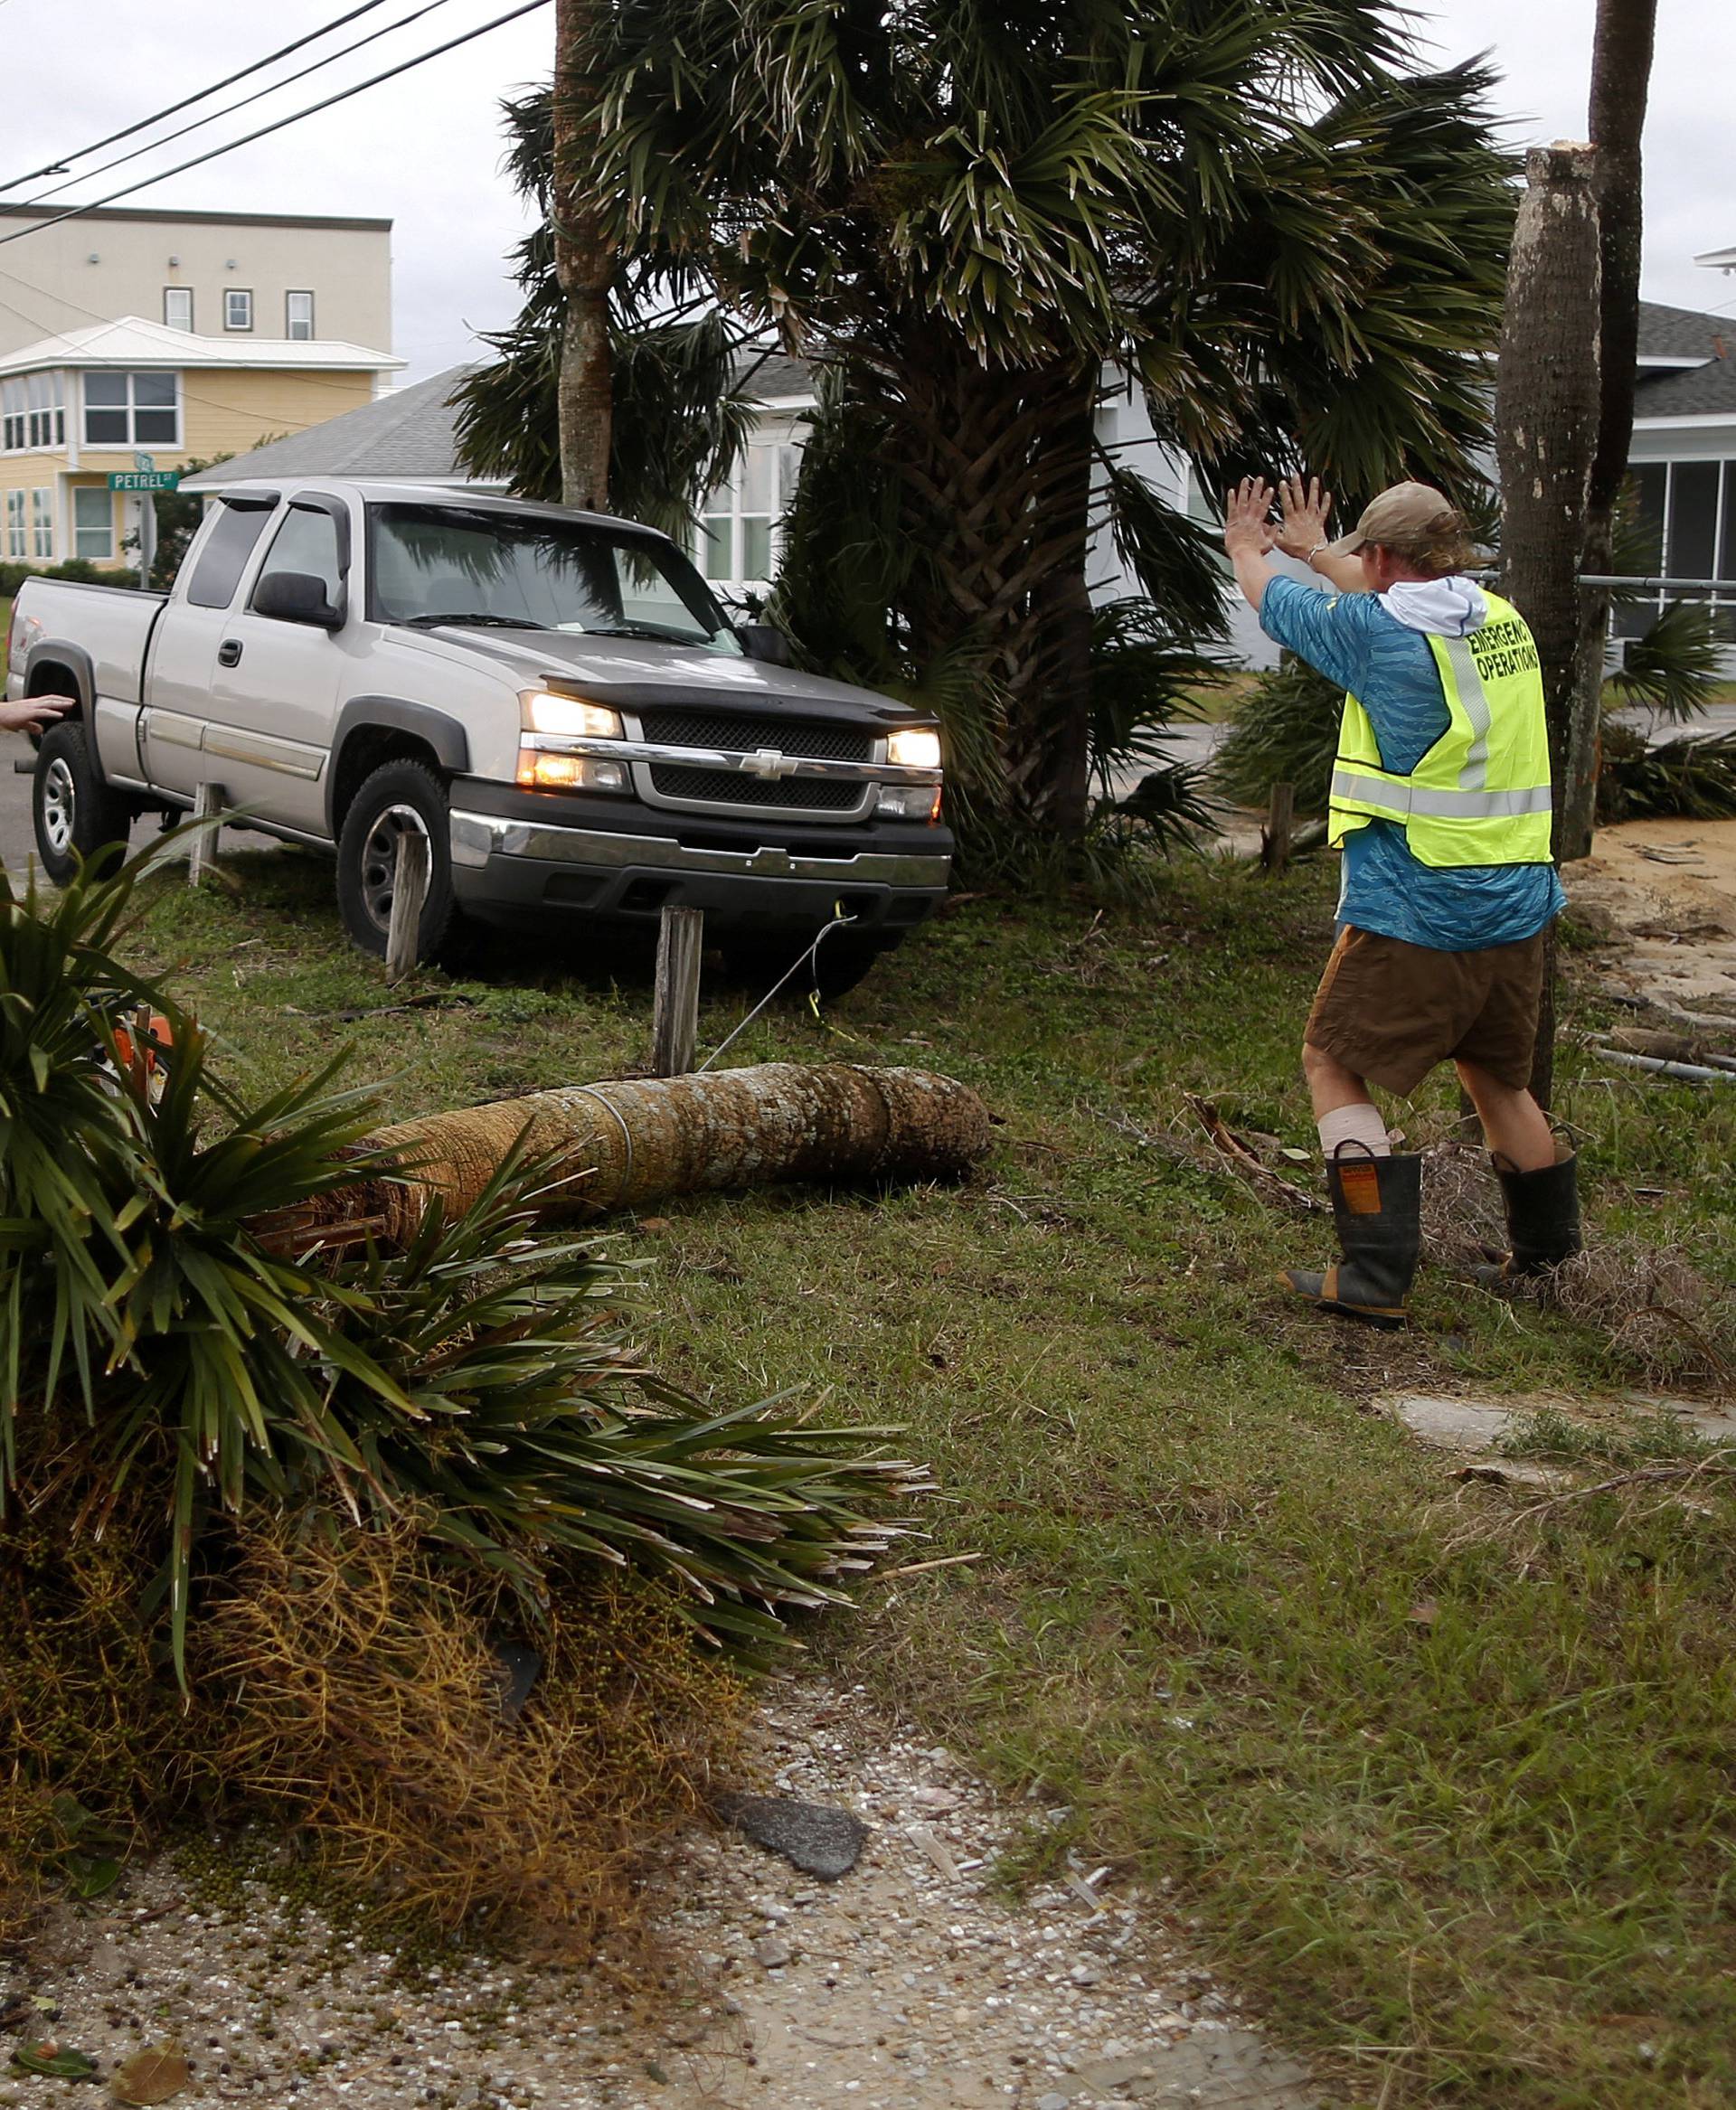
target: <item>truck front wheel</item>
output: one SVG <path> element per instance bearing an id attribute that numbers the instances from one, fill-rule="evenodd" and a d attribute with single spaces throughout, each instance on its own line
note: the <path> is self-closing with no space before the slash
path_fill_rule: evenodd
<path id="1" fill-rule="evenodd" d="M 337 862 L 337 897 L 344 923 L 353 940 L 364 950 L 382 956 L 386 952 L 396 879 L 398 842 L 408 831 L 419 833 L 428 844 L 429 878 L 418 932 L 417 956 L 420 962 L 434 958 L 452 932 L 456 918 L 450 861 L 449 811 L 446 789 L 433 769 L 420 762 L 401 758 L 381 765 L 364 779 L 347 811 L 340 835 Z"/>
<path id="2" fill-rule="evenodd" d="M 33 812 L 37 852 L 44 871 L 56 885 L 65 885 L 74 878 L 81 862 L 109 845 L 118 845 L 123 853 L 136 810 L 130 801 L 111 789 L 98 772 L 86 728 L 80 722 L 61 722 L 45 732 L 38 752 L 33 783 Z"/>

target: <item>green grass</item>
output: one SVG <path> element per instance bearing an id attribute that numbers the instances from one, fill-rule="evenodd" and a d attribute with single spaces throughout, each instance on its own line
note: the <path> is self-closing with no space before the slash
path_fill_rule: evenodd
<path id="1" fill-rule="evenodd" d="M 1736 2098 L 1736 1951 L 1731 1919 L 1736 1531 L 1730 1505 L 1578 1503 L 1518 1535 L 1488 1532 L 1517 1497 L 1460 1484 L 1370 1403 L 1391 1385 L 1618 1394 L 1628 1373 L 1596 1333 L 1430 1273 L 1408 1337 L 1347 1333 L 1286 1304 L 1274 1272 L 1288 1258 L 1325 1259 L 1322 1229 L 1273 1217 L 1235 1181 L 1174 1147 L 1191 1129 L 1183 1091 L 1209 1093 L 1235 1123 L 1313 1144 L 1294 1050 L 1330 927 L 1330 875 L 1317 865 L 1279 881 L 1179 863 L 1149 909 L 1108 912 L 976 900 L 920 935 L 823 1022 L 792 1006 L 751 1027 L 729 1057 L 920 1062 L 967 1079 L 1005 1122 L 986 1176 L 965 1189 L 863 1196 L 797 1191 L 671 1204 L 628 1241 L 661 1261 L 647 1322 L 670 1373 L 731 1401 L 792 1386 L 829 1393 L 831 1413 L 904 1422 L 943 1482 L 924 1553 L 975 1561 L 864 1588 L 860 1613 L 812 1627 L 809 1644 L 1067 1821 L 1034 1828 L 1012 1872 L 1037 1870 L 1071 1843 L 1160 1890 L 1203 1952 L 1335 2079 L 1334 2101 L 1528 2110 L 1706 2110 Z M 344 1022 L 332 1014 L 392 1001 L 337 932 L 326 866 L 289 852 L 234 861 L 241 892 L 163 890 L 146 938 L 256 1082 L 286 1077 L 348 1037 L 398 1115 L 631 1068 L 648 1046 L 649 965 L 576 975 L 540 947 L 495 962 L 495 984 L 418 984 L 467 1003 Z M 1736 1281 L 1736 1097 L 1606 1077 L 1582 1063 L 1575 1034 L 1605 1016 L 1583 993 L 1569 1005 L 1561 1108 L 1580 1128 L 1592 1229 L 1680 1243 L 1714 1279 Z M 1400 1115 L 1413 1143 L 1444 1132 L 1456 1107 L 1442 1080 Z M 701 1045 L 713 1044 L 751 998 L 708 984 Z M 1620 1455 L 1657 1456 L 1640 1433 Z"/>

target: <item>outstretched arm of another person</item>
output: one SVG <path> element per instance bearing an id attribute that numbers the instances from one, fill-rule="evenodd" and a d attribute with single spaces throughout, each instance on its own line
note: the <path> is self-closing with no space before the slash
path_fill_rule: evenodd
<path id="1" fill-rule="evenodd" d="M 66 712 L 76 708 L 76 699 L 63 696 L 40 695 L 15 702 L 0 701 L 0 731 L 41 731 L 58 722 Z"/>

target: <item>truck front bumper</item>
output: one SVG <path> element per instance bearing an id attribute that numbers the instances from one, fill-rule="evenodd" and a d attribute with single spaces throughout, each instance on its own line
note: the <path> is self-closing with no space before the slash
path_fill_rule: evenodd
<path id="1" fill-rule="evenodd" d="M 450 816 L 454 891 L 467 909 L 484 919 L 514 919 L 528 911 L 571 912 L 629 920 L 655 917 L 665 904 L 702 909 L 718 927 L 740 931 L 826 923 L 841 909 L 863 928 L 892 930 L 921 922 L 946 896 L 950 862 L 950 837 L 945 850 L 876 848 L 830 856 L 810 848 L 693 846 L 673 835 L 612 833 L 455 808 Z"/>

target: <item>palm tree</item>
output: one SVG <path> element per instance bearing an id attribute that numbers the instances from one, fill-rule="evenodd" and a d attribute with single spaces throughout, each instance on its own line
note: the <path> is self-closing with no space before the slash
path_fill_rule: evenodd
<path id="1" fill-rule="evenodd" d="M 1207 537 L 1098 441 L 1099 411 L 1117 387 L 1141 392 L 1156 429 L 1213 489 L 1245 466 L 1315 463 L 1352 493 L 1406 470 L 1463 486 L 1486 413 L 1475 353 L 1493 349 L 1510 215 L 1506 165 L 1482 115 L 1485 71 L 1405 72 L 1403 10 L 1386 0 L 615 0 L 588 49 L 603 109 L 592 194 L 599 222 L 645 287 L 694 299 L 827 370 L 820 447 L 843 487 L 803 492 L 802 509 L 847 537 L 843 566 L 790 537 L 797 562 L 778 598 L 782 618 L 811 656 L 883 681 L 898 674 L 957 699 L 967 792 L 1024 826 L 1071 837 L 1086 824 L 1093 714 L 1088 555 L 1095 529 L 1109 524 L 1163 623 L 1180 606 L 1215 624 L 1219 599 Z M 888 598 L 852 640 L 835 627 L 841 569 L 876 576 Z"/>

